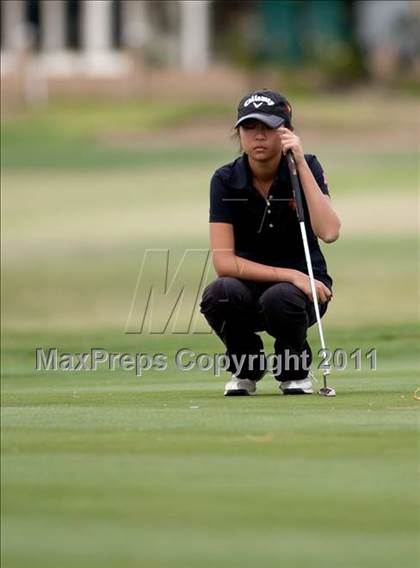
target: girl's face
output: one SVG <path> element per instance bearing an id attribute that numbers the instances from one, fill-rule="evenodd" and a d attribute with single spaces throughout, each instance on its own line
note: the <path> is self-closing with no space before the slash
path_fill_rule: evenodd
<path id="1" fill-rule="evenodd" d="M 253 160 L 262 162 L 271 160 L 281 154 L 281 142 L 278 130 L 270 128 L 260 121 L 253 119 L 249 119 L 239 126 L 239 133 L 242 150 Z"/>

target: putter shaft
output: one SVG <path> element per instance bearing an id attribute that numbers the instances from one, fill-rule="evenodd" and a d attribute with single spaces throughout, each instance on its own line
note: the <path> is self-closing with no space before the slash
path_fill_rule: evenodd
<path id="1" fill-rule="evenodd" d="M 287 160 L 292 183 L 292 187 L 296 203 L 296 209 L 301 232 L 303 245 L 310 283 L 319 335 L 321 348 L 324 354 L 326 351 L 326 346 L 321 319 L 313 272 L 312 264 L 304 219 L 304 212 L 300 187 L 295 161 L 292 152 L 288 151 L 286 155 Z M 330 368 L 328 365 L 323 367 L 323 383 L 325 392 L 330 390 L 335 392 L 334 389 L 329 389 L 327 385 L 327 375 L 330 374 Z"/>

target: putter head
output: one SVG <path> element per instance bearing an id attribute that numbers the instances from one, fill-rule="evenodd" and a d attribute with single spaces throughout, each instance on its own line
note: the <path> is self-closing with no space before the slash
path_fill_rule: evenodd
<path id="1" fill-rule="evenodd" d="M 319 391 L 319 393 L 317 393 L 321 396 L 330 397 L 334 397 L 336 396 L 336 392 L 334 388 L 328 387 L 322 387 Z"/>

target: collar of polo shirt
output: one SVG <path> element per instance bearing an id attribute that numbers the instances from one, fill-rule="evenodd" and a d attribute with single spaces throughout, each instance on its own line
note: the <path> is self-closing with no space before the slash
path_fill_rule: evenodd
<path id="1" fill-rule="evenodd" d="M 241 189 L 252 188 L 252 176 L 248 160 L 248 156 L 244 153 L 236 162 L 233 168 L 229 181 L 229 185 L 237 189 Z M 274 179 L 275 183 L 279 181 L 289 184 L 289 178 L 286 161 L 281 159 L 277 173 Z"/>

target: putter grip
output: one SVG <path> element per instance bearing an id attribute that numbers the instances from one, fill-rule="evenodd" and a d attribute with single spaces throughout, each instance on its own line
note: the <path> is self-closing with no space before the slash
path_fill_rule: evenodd
<path id="1" fill-rule="evenodd" d="M 292 152 L 290 150 L 286 153 L 286 157 L 292 184 L 293 193 L 295 198 L 296 203 L 297 215 L 299 221 L 304 221 L 304 213 L 302 199 L 301 189 L 299 179 L 297 172 L 296 165 Z"/>

